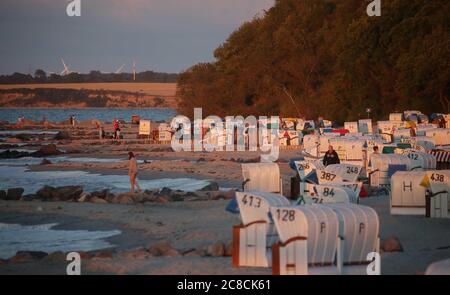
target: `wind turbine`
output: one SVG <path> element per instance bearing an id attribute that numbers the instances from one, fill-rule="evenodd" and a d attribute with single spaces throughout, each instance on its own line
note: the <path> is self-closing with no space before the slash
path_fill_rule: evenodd
<path id="1" fill-rule="evenodd" d="M 63 59 L 62 57 L 61 60 L 61 61 L 63 65 L 64 69 L 61 73 L 60 75 L 68 75 L 72 73 L 76 73 L 72 71 L 71 72 L 69 65 L 68 67 Z"/>
<path id="2" fill-rule="evenodd" d="M 120 74 L 125 66 L 125 64 L 124 64 L 118 68 L 115 72 L 115 74 Z"/>

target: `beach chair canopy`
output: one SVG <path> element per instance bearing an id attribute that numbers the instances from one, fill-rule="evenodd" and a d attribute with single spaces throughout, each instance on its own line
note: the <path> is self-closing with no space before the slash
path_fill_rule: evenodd
<path id="1" fill-rule="evenodd" d="M 389 121 L 403 121 L 403 114 L 401 113 L 391 113 L 389 116 Z"/>
<path id="2" fill-rule="evenodd" d="M 358 197 L 354 191 L 350 188 L 332 183 L 328 185 L 314 185 L 313 188 L 315 195 L 314 199 L 315 203 L 323 204 L 330 203 L 358 203 Z"/>
<path id="3" fill-rule="evenodd" d="M 426 188 L 421 184 L 426 174 L 424 171 L 398 171 L 391 178 L 391 214 L 402 214 L 425 215 L 426 202 L 425 198 Z"/>
<path id="4" fill-rule="evenodd" d="M 429 137 L 433 138 L 435 145 L 438 146 L 446 147 L 450 146 L 450 129 L 446 129 L 440 128 L 438 129 L 432 129 L 426 130 L 425 134 L 428 138 Z"/>
<path id="5" fill-rule="evenodd" d="M 419 168 L 427 170 L 432 170 L 436 169 L 437 161 L 436 162 L 436 157 L 428 153 L 412 149 L 406 149 L 404 150 L 396 150 L 397 153 L 403 155 L 407 156 L 411 161 L 412 168 L 416 169 Z"/>
<path id="6" fill-rule="evenodd" d="M 432 263 L 427 269 L 425 273 L 425 275 L 444 275 L 449 276 L 450 274 L 450 259 L 445 259 L 447 260 L 443 260 L 436 262 Z"/>
<path id="7" fill-rule="evenodd" d="M 307 206 L 285 207 L 272 207 L 271 211 L 279 237 L 281 242 L 286 244 L 297 239 L 307 239 L 307 261 L 311 264 L 327 264 L 334 263 L 336 251 L 339 228 L 339 222 L 336 213 L 329 207 L 318 205 Z M 291 254 L 295 257 L 295 252 Z"/>
<path id="8" fill-rule="evenodd" d="M 244 181 L 244 189 L 247 191 L 257 191 L 266 192 L 277 193 L 281 192 L 280 181 L 280 170 L 278 164 L 274 163 L 252 163 L 248 164 L 242 164 L 242 170 Z"/>
<path id="9" fill-rule="evenodd" d="M 363 167 L 358 165 L 348 164 L 334 164 L 326 167 L 324 171 L 329 172 L 337 175 L 344 181 L 352 182 L 356 182 L 358 178 L 361 174 Z"/>
<path id="10" fill-rule="evenodd" d="M 355 134 L 359 132 L 358 127 L 358 122 L 345 122 L 344 125 L 344 129 L 348 130 L 350 134 Z"/>
<path id="11" fill-rule="evenodd" d="M 286 206 L 290 205 L 290 201 L 283 196 L 276 194 L 261 192 L 254 192 L 236 192 L 236 198 L 239 207 L 241 219 L 244 226 L 246 226 L 252 223 L 257 222 L 264 221 L 268 223 L 271 223 L 270 217 L 268 214 L 271 207 L 276 206 Z"/>
<path id="12" fill-rule="evenodd" d="M 413 167 L 413 163 L 411 159 L 404 155 L 398 154 L 372 154 L 370 159 L 371 163 L 371 170 L 373 171 L 375 170 L 386 171 L 387 173 L 389 165 L 406 165 L 408 170 L 409 170 Z"/>
<path id="13" fill-rule="evenodd" d="M 375 210 L 369 207 L 352 204 L 328 204 L 323 206 L 328 206 L 334 210 L 338 217 L 339 223 L 339 236 L 344 239 L 343 252 L 343 259 L 345 264 L 357 264 L 366 261 L 367 255 L 372 252 L 375 252 L 378 246 L 379 230 L 379 218 Z"/>

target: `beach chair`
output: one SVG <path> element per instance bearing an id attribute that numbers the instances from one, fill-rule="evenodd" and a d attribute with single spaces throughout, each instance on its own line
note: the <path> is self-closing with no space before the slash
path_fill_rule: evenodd
<path id="1" fill-rule="evenodd" d="M 320 204 L 329 203 L 353 203 L 357 204 L 359 201 L 359 197 L 354 191 L 349 188 L 340 185 L 333 184 L 329 185 L 313 185 L 314 196 L 310 198 L 304 197 L 311 202 Z"/>
<path id="2" fill-rule="evenodd" d="M 281 176 L 280 171 L 278 164 L 274 163 L 253 163 L 249 164 L 242 164 L 242 171 L 244 180 L 242 184 L 242 189 L 245 191 L 256 191 L 283 194 L 283 188 Z"/>
<path id="3" fill-rule="evenodd" d="M 339 274 L 338 264 L 336 262 L 336 258 L 339 248 L 339 222 L 336 214 L 331 208 L 320 205 L 315 205 L 311 206 L 283 207 L 271 207 L 271 212 L 280 241 L 272 246 L 272 273 L 275 275 L 298 275 L 321 274 L 326 275 L 335 274 Z"/>
<path id="4" fill-rule="evenodd" d="M 299 196 L 304 197 L 302 196 L 307 196 L 311 197 L 315 195 L 314 194 L 313 185 L 318 183 L 312 183 L 308 180 L 308 176 L 315 172 L 318 167 L 323 169 L 323 164 L 319 161 L 295 161 L 294 164 L 295 164 L 296 170 L 300 178 L 299 187 Z"/>
<path id="5" fill-rule="evenodd" d="M 289 200 L 282 196 L 277 194 L 258 192 L 236 192 L 236 199 L 238 203 L 242 224 L 233 227 L 233 246 L 232 259 L 234 267 L 271 267 L 271 246 L 278 241 L 278 236 L 274 227 L 273 220 L 269 214 L 271 206 L 290 206 Z"/>
<path id="6" fill-rule="evenodd" d="M 358 122 L 345 122 L 344 125 L 344 129 L 348 130 L 350 134 L 357 134 L 359 132 L 358 127 Z"/>
<path id="7" fill-rule="evenodd" d="M 411 159 L 404 155 L 396 154 L 373 154 L 371 157 L 371 164 L 369 174 L 369 182 L 372 187 L 383 188 L 387 188 L 390 186 L 389 167 L 393 165 L 402 165 L 406 166 L 406 170 L 412 170 L 413 166 L 413 163 Z"/>
<path id="8" fill-rule="evenodd" d="M 441 170 L 437 171 L 427 171 L 425 176 L 422 181 L 421 185 L 427 188 L 426 197 L 426 217 L 433 218 L 450 218 L 450 215 L 448 211 L 450 188 L 450 170 Z"/>
<path id="9" fill-rule="evenodd" d="M 444 275 L 449 276 L 450 274 L 450 259 L 445 259 L 447 260 L 442 260 L 431 264 L 427 269 L 425 273 L 425 275 Z"/>
<path id="10" fill-rule="evenodd" d="M 379 221 L 377 213 L 372 208 L 351 204 L 328 204 L 324 205 L 318 205 L 295 207 L 272 207 L 271 211 L 280 240 L 277 244 L 272 247 L 272 264 L 273 274 L 301 275 L 312 274 L 322 274 L 365 275 L 369 264 L 368 257 L 374 252 L 379 253 Z"/>
<path id="11" fill-rule="evenodd" d="M 335 174 L 340 177 L 343 181 L 354 182 L 356 182 L 361 174 L 363 170 L 363 167 L 359 165 L 347 164 L 334 164 L 326 167 L 324 171 L 329 172 Z"/>
<path id="12" fill-rule="evenodd" d="M 426 188 L 421 184 L 426 174 L 424 171 L 397 171 L 391 178 L 390 205 L 390 213 L 393 215 L 413 215 L 426 216 Z"/>
<path id="13" fill-rule="evenodd" d="M 436 157 L 428 153 L 412 149 L 400 149 L 396 150 L 398 154 L 401 154 L 406 156 L 411 159 L 412 163 L 411 165 L 416 169 L 431 170 L 435 170 L 437 166 L 437 162 Z"/>
<path id="14" fill-rule="evenodd" d="M 369 207 L 353 204 L 326 204 L 325 206 L 332 208 L 338 216 L 339 222 L 339 230 L 340 242 L 337 262 L 340 270 L 340 274 L 345 275 L 366 275 L 369 263 L 368 259 L 368 255 L 372 253 L 380 253 L 380 239 L 379 234 L 380 228 L 378 215 L 375 210 Z"/>

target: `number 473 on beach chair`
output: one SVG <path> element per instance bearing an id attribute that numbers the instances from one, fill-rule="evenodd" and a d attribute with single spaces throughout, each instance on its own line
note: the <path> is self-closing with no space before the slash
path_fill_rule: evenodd
<path id="1" fill-rule="evenodd" d="M 236 198 L 239 208 L 242 224 L 238 226 L 233 226 L 233 251 L 232 255 L 233 267 L 270 267 L 271 263 L 271 246 L 275 243 L 279 241 L 277 233 L 273 223 L 273 220 L 269 212 L 272 206 L 289 206 L 290 202 L 286 197 L 277 194 L 260 192 L 236 192 Z"/>

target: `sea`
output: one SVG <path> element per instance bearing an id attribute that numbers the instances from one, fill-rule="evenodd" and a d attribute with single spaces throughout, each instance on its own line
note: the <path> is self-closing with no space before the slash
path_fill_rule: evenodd
<path id="1" fill-rule="evenodd" d="M 133 115 L 138 115 L 141 119 L 155 121 L 169 121 L 177 114 L 174 109 L 164 108 L 147 108 L 139 109 L 117 108 L 89 108 L 81 109 L 59 108 L 33 108 L 29 109 L 17 108 L 0 108 L 0 121 L 6 121 L 10 123 L 16 123 L 19 117 L 34 121 L 42 121 L 44 117 L 51 122 L 59 122 L 68 120 L 73 114 L 77 121 L 93 120 L 95 119 L 104 122 L 112 122 L 114 118 L 128 122 L 130 122 Z"/>

